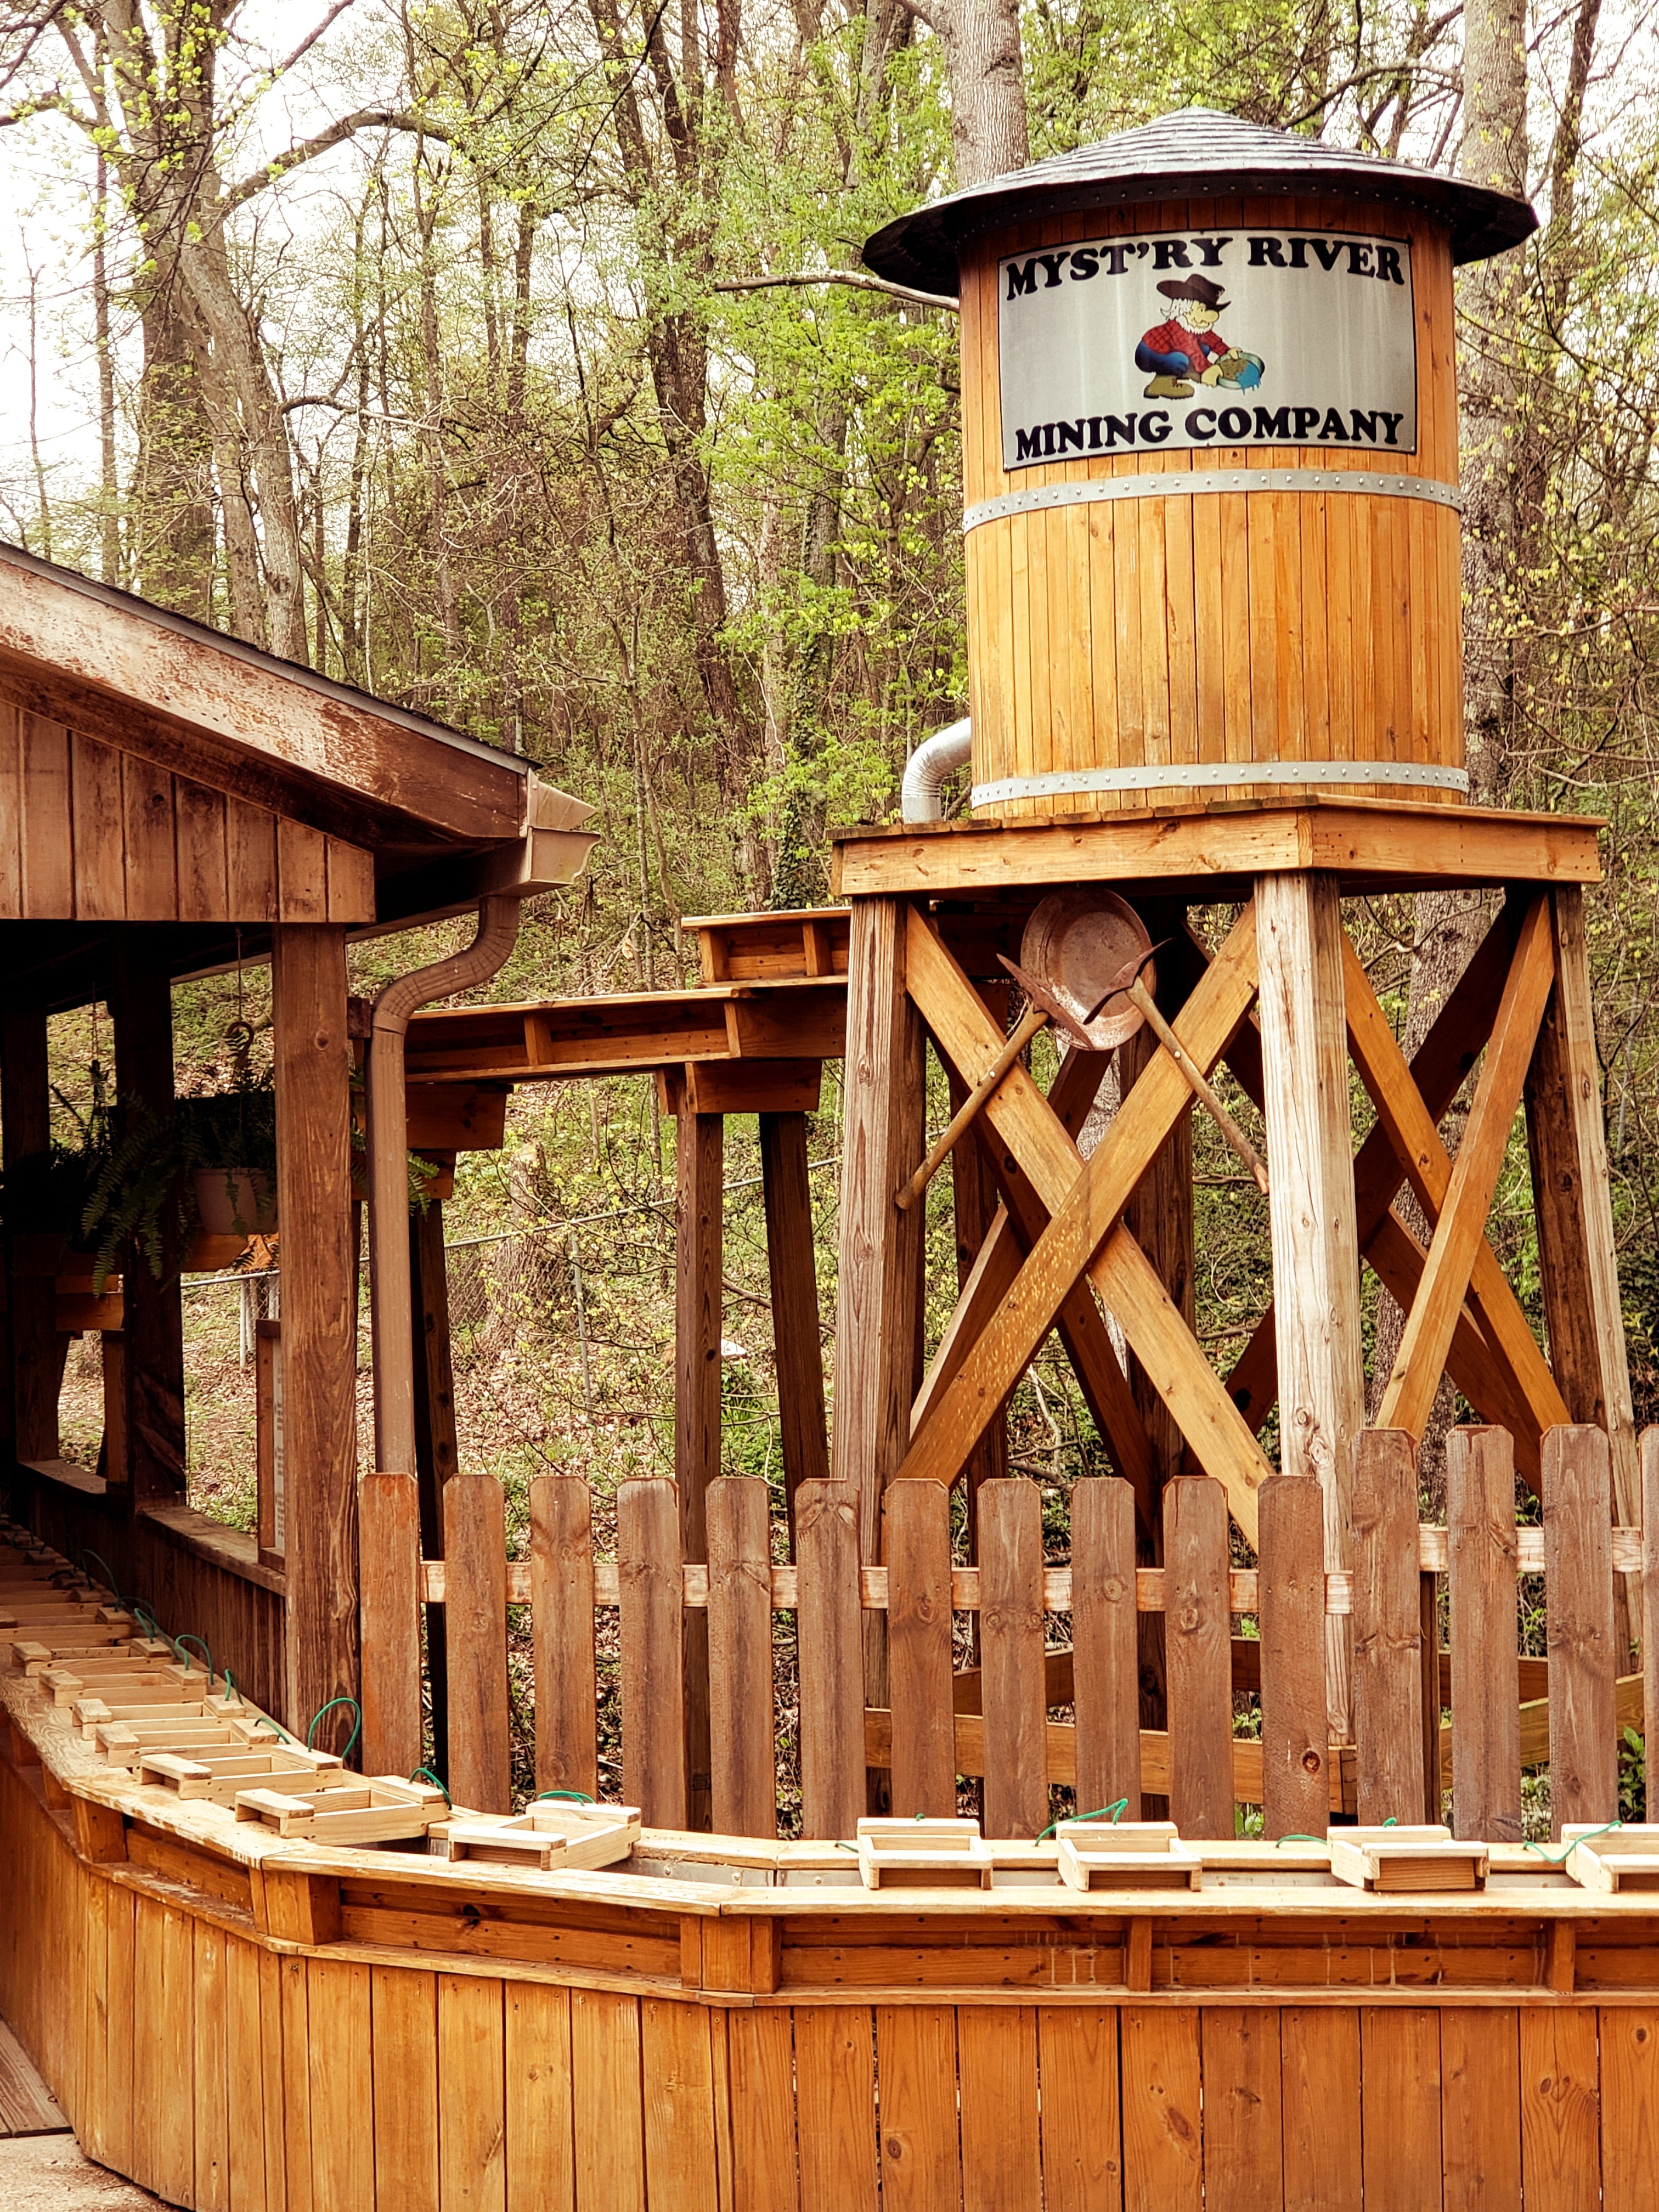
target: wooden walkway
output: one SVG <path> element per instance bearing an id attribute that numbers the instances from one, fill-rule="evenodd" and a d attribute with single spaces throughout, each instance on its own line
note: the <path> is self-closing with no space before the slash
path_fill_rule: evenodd
<path id="1" fill-rule="evenodd" d="M 27 2136 L 68 2131 L 69 2124 L 11 2030 L 0 2020 L 0 2137 Z"/>

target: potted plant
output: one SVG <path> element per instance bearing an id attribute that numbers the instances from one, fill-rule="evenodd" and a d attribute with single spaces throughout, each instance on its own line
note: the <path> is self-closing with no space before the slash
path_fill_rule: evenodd
<path id="1" fill-rule="evenodd" d="M 165 1115 L 135 1099 L 118 1102 L 119 1134 L 111 1145 L 88 1191 L 78 1225 L 95 1247 L 94 1290 L 100 1291 L 126 1241 L 135 1239 L 155 1279 L 161 1279 L 164 1265 L 164 1231 L 171 1218 L 183 1236 L 198 1228 L 215 1236 L 269 1234 L 276 1221 L 276 1123 L 274 1089 L 268 1077 L 223 1091 L 178 1098 Z"/>

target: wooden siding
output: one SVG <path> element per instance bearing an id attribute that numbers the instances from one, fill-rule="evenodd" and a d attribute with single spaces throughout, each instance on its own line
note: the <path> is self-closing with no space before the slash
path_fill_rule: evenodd
<path id="1" fill-rule="evenodd" d="M 373 860 L 362 848 L 0 699 L 0 920 L 179 922 L 372 922 L 375 917 Z"/>

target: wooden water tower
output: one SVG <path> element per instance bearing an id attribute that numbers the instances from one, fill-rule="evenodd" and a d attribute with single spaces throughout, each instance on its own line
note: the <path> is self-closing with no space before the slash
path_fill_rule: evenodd
<path id="1" fill-rule="evenodd" d="M 885 228 L 865 249 L 878 273 L 961 299 L 972 769 L 969 818 L 849 833 L 839 842 L 839 888 L 852 903 L 835 1471 L 859 1486 L 866 1559 L 880 1557 L 882 1492 L 894 1480 L 994 1467 L 1006 1398 L 1053 1327 L 1060 1328 L 1113 1462 L 1134 1485 L 1146 1541 L 1156 1543 L 1163 1484 L 1182 1470 L 1215 1476 L 1253 1541 L 1265 1421 L 1278 1404 L 1281 1468 L 1323 1484 L 1328 1571 L 1352 1563 L 1352 1441 L 1364 1418 L 1359 1267 L 1370 1264 L 1408 1316 L 1380 1420 L 1420 1437 L 1443 1372 L 1482 1419 L 1507 1427 L 1534 1484 L 1544 1428 L 1591 1421 L 1610 1435 L 1619 1518 L 1640 1517 L 1585 951 L 1582 886 L 1598 878 L 1593 823 L 1468 808 L 1463 763 L 1453 267 L 1513 246 L 1535 227 L 1524 202 L 1198 109 L 951 197 Z M 984 1079 L 1005 1039 L 996 955 L 1015 956 L 1033 908 L 1058 888 L 1110 886 L 1159 938 L 1157 1000 L 1200 1071 L 1224 1062 L 1266 1118 L 1273 1297 L 1241 1359 L 1220 1375 L 1193 1334 L 1192 1088 L 1149 1029 L 1122 1048 L 1123 1106 L 1086 1164 L 1073 1142 L 1105 1059 L 1074 1052 L 1047 1098 L 1018 1063 L 992 1094 L 956 1173 L 963 1293 L 938 1358 L 922 1376 L 918 1210 L 896 1202 L 923 1153 L 923 1036 L 964 1094 Z M 1343 931 L 1345 896 L 1459 885 L 1504 892 L 1488 935 L 1409 1068 Z M 1548 1350 L 1540 1347 L 1485 1236 L 1514 1115 L 1524 1102 L 1531 1142 Z M 1348 1657 L 1340 1618 L 1330 1622 L 1327 1680 L 1333 1735 L 1349 1740 Z M 1231 902 L 1240 916 L 1213 955 L 1186 928 L 1187 907 Z M 1479 1060 L 1467 1128 L 1454 1164 L 1437 1129 Z M 1349 1116 L 1350 1062 L 1378 1110 L 1356 1158 Z M 1433 1230 L 1426 1247 L 1395 1207 L 1410 1188 Z M 1126 1373 L 1096 1295 L 1130 1346 Z"/>

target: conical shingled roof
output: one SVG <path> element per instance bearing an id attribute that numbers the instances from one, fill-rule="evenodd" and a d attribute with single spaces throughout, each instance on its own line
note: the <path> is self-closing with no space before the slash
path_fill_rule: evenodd
<path id="1" fill-rule="evenodd" d="M 1537 218 L 1527 201 L 1413 166 L 1326 145 L 1298 134 L 1257 125 L 1220 112 L 1193 106 L 1097 143 L 967 188 L 890 222 L 865 243 L 866 266 L 887 278 L 944 295 L 957 291 L 957 251 L 971 239 L 1018 218 L 1158 199 L 1328 191 L 1346 198 L 1413 207 L 1449 224 L 1455 262 L 1462 264 L 1489 257 L 1518 243 L 1536 228 Z"/>

